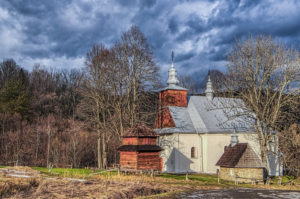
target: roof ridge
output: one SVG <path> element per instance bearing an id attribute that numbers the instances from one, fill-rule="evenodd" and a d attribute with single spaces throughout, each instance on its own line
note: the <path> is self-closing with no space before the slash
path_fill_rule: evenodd
<path id="1" fill-rule="evenodd" d="M 193 104 L 193 100 L 189 100 L 188 107 L 187 106 L 188 110 L 189 116 L 192 122 L 193 126 L 197 133 L 199 132 L 197 132 L 198 130 L 196 129 L 207 129 L 207 127 L 204 122 L 200 114 L 197 110 L 194 103 Z M 191 112 L 192 110 L 192 114 L 195 114 L 199 117 L 191 117 Z M 200 125 L 201 127 L 201 125 L 205 128 L 199 128 Z M 200 119 L 197 119 L 198 118 Z M 196 121 L 197 120 L 199 121 Z"/>

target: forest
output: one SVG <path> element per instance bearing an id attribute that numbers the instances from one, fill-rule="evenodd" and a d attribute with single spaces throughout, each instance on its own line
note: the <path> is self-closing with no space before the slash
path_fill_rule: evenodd
<path id="1" fill-rule="evenodd" d="M 137 122 L 142 122 L 152 126 L 156 109 L 156 95 L 153 91 L 160 87 L 158 68 L 153 60 L 153 56 L 144 36 L 136 27 L 132 27 L 129 31 L 124 33 L 121 38 L 114 46 L 107 48 L 102 44 L 95 44 L 87 53 L 84 68 L 79 70 L 74 69 L 68 70 L 47 69 L 36 64 L 31 72 L 21 67 L 12 59 L 4 60 L 0 65 L 0 130 L 0 165 L 22 165 L 56 167 L 93 167 L 104 168 L 117 162 L 118 156 L 116 148 L 120 146 L 122 131 Z"/>

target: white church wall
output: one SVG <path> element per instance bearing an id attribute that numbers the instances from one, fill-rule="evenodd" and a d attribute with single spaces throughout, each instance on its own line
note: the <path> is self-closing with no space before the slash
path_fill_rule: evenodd
<path id="1" fill-rule="evenodd" d="M 170 172 L 187 172 L 212 173 L 216 173 L 217 167 L 215 165 L 218 160 L 224 152 L 224 147 L 229 145 L 230 139 L 231 134 L 183 134 L 185 133 L 179 134 L 175 134 L 165 135 L 160 137 L 160 144 L 165 150 L 161 152 L 161 156 L 163 159 L 163 171 Z M 239 138 L 240 142 L 249 143 L 252 147 L 257 153 L 259 156 L 259 146 L 256 142 L 257 137 L 253 134 L 239 134 Z M 195 157 L 191 159 L 191 148 L 195 146 Z"/>
<path id="2" fill-rule="evenodd" d="M 170 172 L 202 172 L 202 165 L 201 140 L 201 136 L 196 134 L 173 134 L 171 135 L 165 135 L 160 137 L 160 144 L 165 150 L 161 152 L 161 156 L 163 159 L 163 171 Z M 193 159 L 191 156 L 191 148 L 195 146 L 195 156 Z"/>
<path id="3" fill-rule="evenodd" d="M 269 175 L 272 176 L 279 176 L 283 175 L 283 168 L 282 163 L 280 159 L 279 154 L 280 153 L 278 147 L 278 143 L 279 141 L 277 136 L 273 136 L 272 140 L 271 141 L 268 145 L 268 157 L 269 171 Z"/>
<path id="4" fill-rule="evenodd" d="M 177 142 L 174 136 L 172 134 L 170 135 L 161 135 L 159 138 L 159 145 L 164 149 L 160 154 L 160 156 L 163 160 L 163 166 L 162 171 L 169 172 L 175 172 L 175 157 L 174 153 L 172 153 L 175 143 Z"/>
<path id="5" fill-rule="evenodd" d="M 161 156 L 163 159 L 163 172 L 186 172 L 209 173 L 216 173 L 218 167 L 214 166 L 224 152 L 224 147 L 230 145 L 231 133 L 217 134 L 195 134 L 178 133 L 165 135 L 160 136 L 159 143 L 165 150 L 161 152 Z M 253 133 L 237 133 L 238 135 L 239 143 L 248 143 L 257 155 L 260 157 L 260 149 L 257 134 Z M 275 157 L 273 153 L 270 153 L 269 159 L 270 169 L 270 175 L 282 175 L 282 167 L 280 164 L 279 159 Z M 195 156 L 193 159 L 191 156 L 191 148 L 195 146 Z M 274 149 L 275 152 L 278 149 Z"/>

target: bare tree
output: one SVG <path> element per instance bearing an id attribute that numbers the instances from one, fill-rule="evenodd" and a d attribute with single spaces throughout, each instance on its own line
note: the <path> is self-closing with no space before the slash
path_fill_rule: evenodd
<path id="1" fill-rule="evenodd" d="M 50 157 L 51 147 L 52 139 L 57 130 L 57 128 L 55 126 L 55 118 L 53 114 L 49 114 L 47 117 L 42 119 L 41 122 L 42 124 L 38 130 L 46 134 L 47 138 L 47 142 L 46 147 L 47 147 L 46 154 L 46 164 L 49 169 L 53 163 L 53 162 L 50 161 Z"/>
<path id="2" fill-rule="evenodd" d="M 196 81 L 192 79 L 190 75 L 179 75 L 178 77 L 179 81 L 179 85 L 183 87 L 184 88 L 188 89 L 189 93 L 194 94 L 198 94 L 199 92 L 199 88 L 198 90 L 199 85 L 200 84 Z"/>
<path id="3" fill-rule="evenodd" d="M 158 72 L 158 68 L 155 63 L 153 59 L 153 55 L 145 37 L 141 31 L 136 26 L 132 26 L 129 31 L 124 33 L 121 38 L 121 42 L 119 43 L 119 47 L 117 51 L 120 64 L 123 68 L 126 75 L 124 81 L 126 89 L 127 105 L 127 111 L 129 114 L 129 122 L 130 126 L 139 121 L 142 115 L 141 108 L 149 105 L 147 98 L 146 91 L 150 91 L 156 89 L 160 86 L 160 80 Z"/>
<path id="4" fill-rule="evenodd" d="M 287 88 L 292 84 L 300 81 L 300 63 L 299 52 L 294 49 L 289 49 L 274 40 L 273 38 L 264 36 L 259 36 L 255 38 L 253 36 L 246 40 L 237 40 L 232 50 L 228 56 L 228 76 L 225 84 L 232 96 L 237 96 L 243 100 L 246 106 L 234 104 L 233 106 L 237 106 L 239 111 L 236 115 L 240 116 L 245 115 L 249 118 L 253 118 L 253 127 L 256 131 L 259 138 L 259 142 L 261 149 L 261 155 L 263 162 L 267 165 L 267 157 L 269 144 L 274 141 L 274 132 L 281 130 L 283 125 L 282 122 L 283 118 L 289 117 L 289 112 L 285 110 L 285 106 L 294 107 L 300 102 L 299 95 L 299 88 L 292 90 Z"/>
<path id="5" fill-rule="evenodd" d="M 133 26 L 130 30 L 122 35 L 121 41 L 117 43 L 110 49 L 106 48 L 102 44 L 96 45 L 87 53 L 86 62 L 86 77 L 82 88 L 80 89 L 83 100 L 80 106 L 80 114 L 89 121 L 89 126 L 93 128 L 98 134 L 98 167 L 102 168 L 107 166 L 108 146 L 111 140 L 115 141 L 114 137 L 116 136 L 120 142 L 121 135 L 124 129 L 139 121 L 148 121 L 150 117 L 153 118 L 156 106 L 153 106 L 153 100 L 151 91 L 159 86 L 159 80 L 158 69 L 153 60 L 153 56 L 144 36 L 137 27 Z M 117 145 L 112 143 L 111 146 L 116 150 Z"/>

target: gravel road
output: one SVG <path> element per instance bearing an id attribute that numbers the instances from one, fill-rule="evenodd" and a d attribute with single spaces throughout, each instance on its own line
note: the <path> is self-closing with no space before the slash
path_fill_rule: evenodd
<path id="1" fill-rule="evenodd" d="M 246 198 L 253 199 L 300 199 L 300 191 L 296 191 L 276 190 L 272 190 L 250 189 L 235 189 L 237 190 L 232 189 L 226 190 L 201 190 L 191 193 L 183 193 L 176 196 L 176 198 L 189 199 L 221 199 L 248 199 Z"/>

